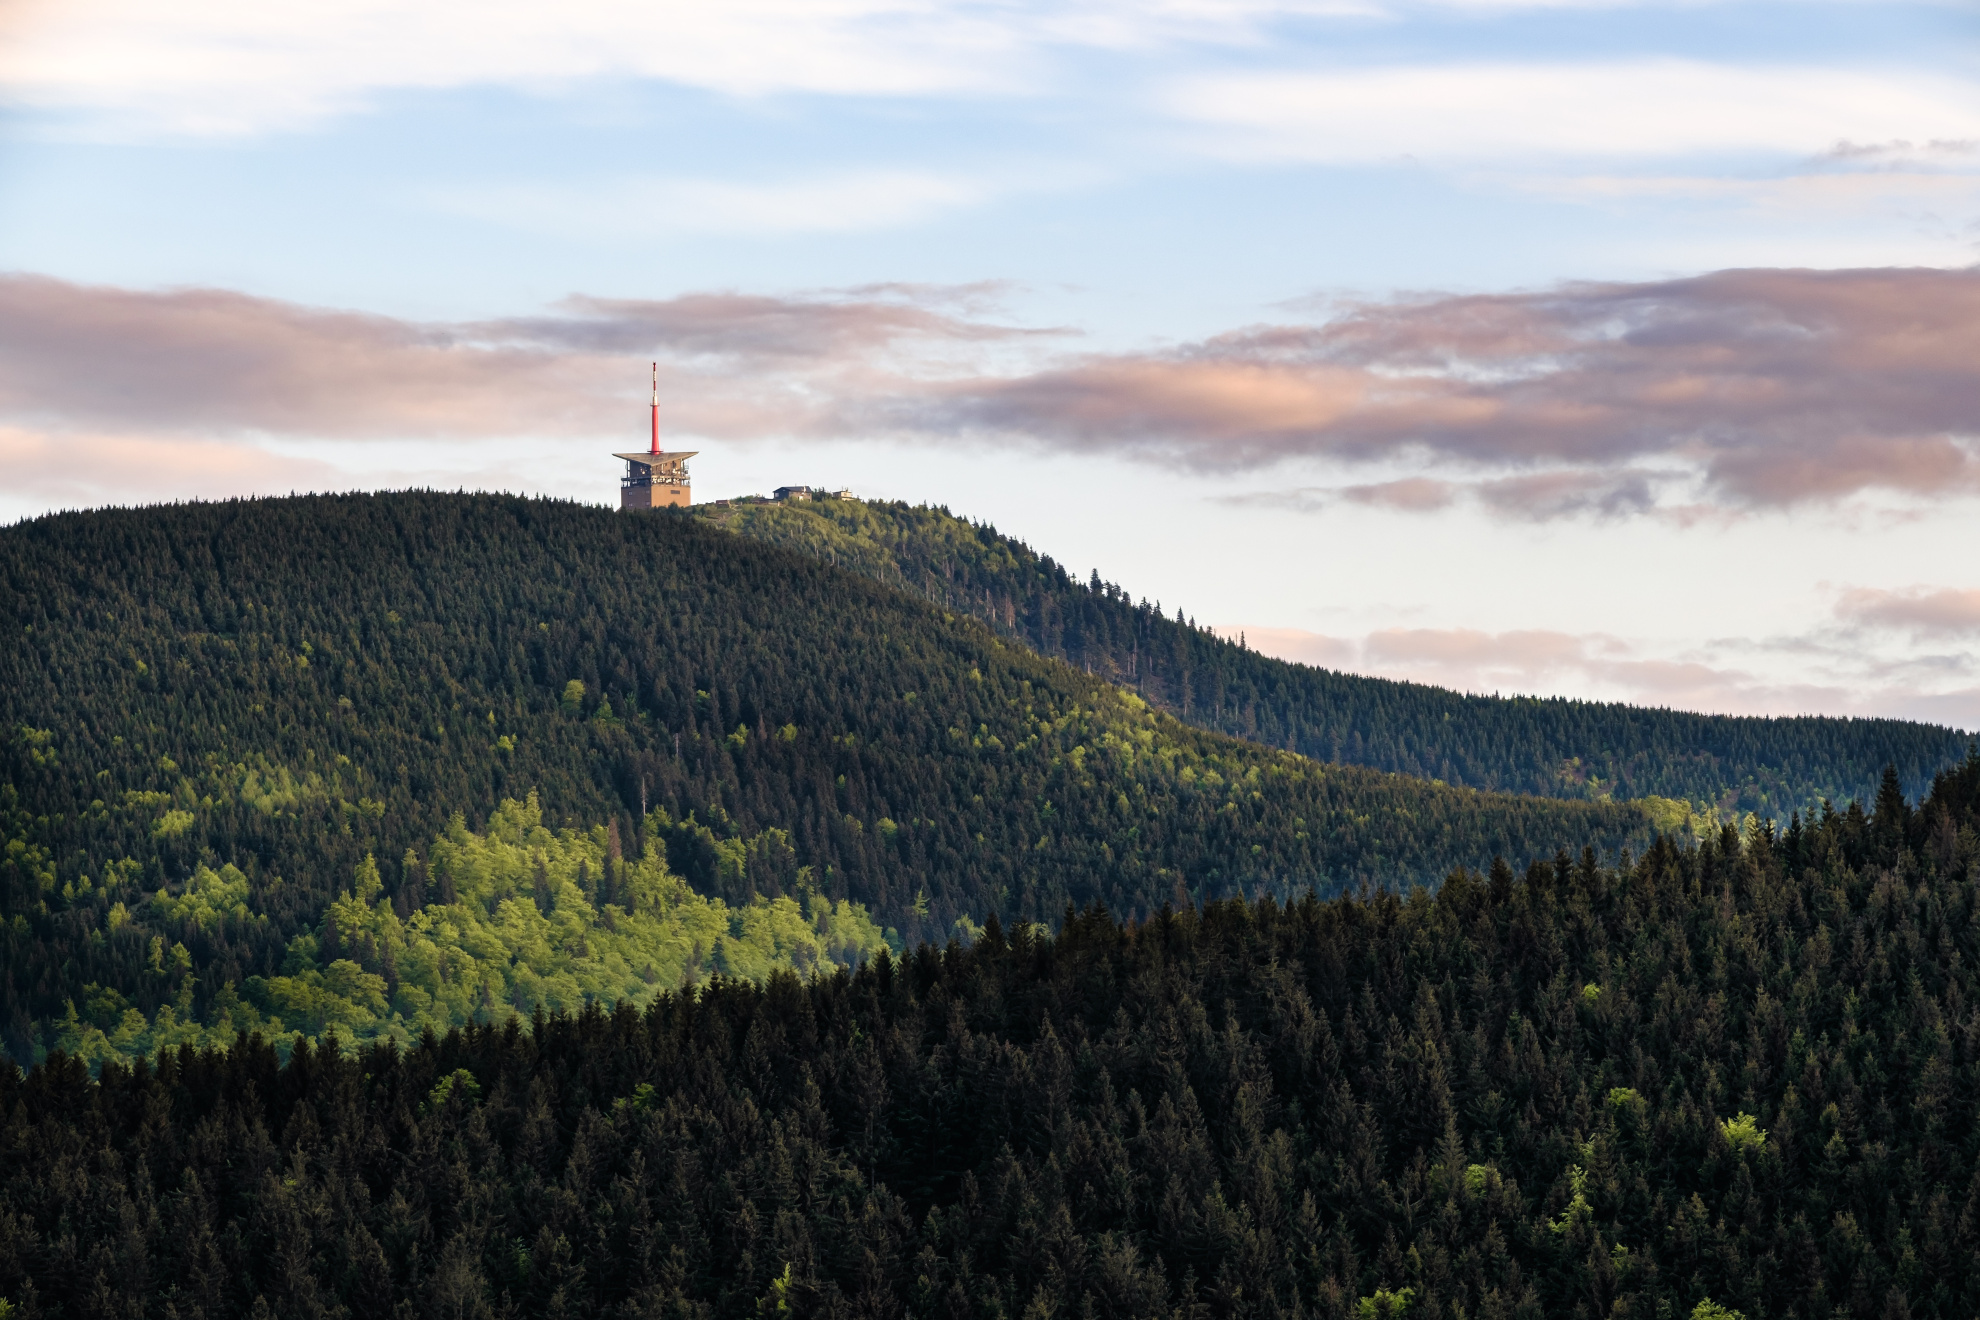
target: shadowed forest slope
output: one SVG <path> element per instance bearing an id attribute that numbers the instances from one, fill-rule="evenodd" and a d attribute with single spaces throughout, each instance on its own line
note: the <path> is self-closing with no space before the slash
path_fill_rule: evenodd
<path id="1" fill-rule="evenodd" d="M 1921 792 L 1936 771 L 1964 756 L 1970 737 L 1950 728 L 1886 719 L 1731 717 L 1555 698 L 1485 697 L 1287 663 L 1245 650 L 1100 580 L 1096 571 L 1086 583 L 1019 541 L 934 508 L 824 498 L 806 503 L 739 502 L 727 507 L 701 506 L 696 514 L 741 534 L 783 545 L 983 618 L 1002 634 L 1126 686 L 1189 723 L 1315 757 L 1476 787 L 1569 798 L 1666 798 L 1693 804 L 1699 815 L 1761 813 L 1784 823 L 1792 811 L 1869 797 L 1885 764 L 1895 765 L 1909 792 Z"/>
<path id="2" fill-rule="evenodd" d="M 721 981 L 650 1005 L 451 1033 L 404 1054 L 382 1047 L 351 1059 L 299 1050 L 285 1069 L 258 1041 L 89 1074 L 61 1057 L 24 1079 L 0 1068 L 0 1293 L 36 1317 L 153 1313 L 190 1317 L 533 1316 L 1029 1320 L 1455 1320 L 1965 1317 L 1980 1313 L 1980 873 L 1980 759 L 1944 776 L 1918 810 L 1887 780 L 1873 809 L 1679 848 L 1664 839 L 1626 870 L 1575 857 L 1454 877 L 1434 896 L 1218 903 L 1124 927 L 1099 912 L 1067 917 L 1056 939 L 1025 926 L 816 980 Z"/>

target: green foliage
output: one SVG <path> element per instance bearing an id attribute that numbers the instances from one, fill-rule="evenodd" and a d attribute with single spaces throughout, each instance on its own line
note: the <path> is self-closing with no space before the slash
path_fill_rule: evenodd
<path id="1" fill-rule="evenodd" d="M 736 907 L 698 895 L 667 868 L 661 834 L 709 834 L 691 822 L 676 827 L 660 812 L 648 822 L 652 846 L 640 860 L 614 859 L 607 829 L 550 831 L 534 794 L 527 802 L 503 801 L 483 835 L 468 831 L 460 817 L 428 848 L 435 889 L 453 896 L 400 913 L 368 854 L 355 869 L 352 887 L 334 900 L 314 930 L 290 940 L 280 974 L 249 977 L 237 993 L 228 986 L 203 1026 L 193 1020 L 187 995 L 148 1020 L 113 990 L 92 985 L 82 1015 L 70 1008 L 56 1035 L 58 1048 L 95 1066 L 113 1057 L 141 1057 L 178 1044 L 220 1045 L 251 1030 L 285 1044 L 335 1037 L 352 1046 L 385 1039 L 406 1047 L 425 1032 L 602 1002 L 645 1005 L 661 990 L 713 975 L 763 980 L 779 969 L 809 974 L 863 961 L 888 946 L 860 906 L 821 894 L 799 873 L 795 896 L 758 897 Z M 179 896 L 160 891 L 151 906 L 163 920 L 213 929 L 229 917 L 246 921 L 247 880 L 230 864 L 217 873 L 202 867 Z M 716 841 L 738 870 L 786 845 L 776 831 L 768 838 Z M 167 979 L 183 982 L 191 955 L 175 944 Z"/>
<path id="2" fill-rule="evenodd" d="M 1714 1303 L 1709 1297 L 1697 1303 L 1691 1312 L 1691 1320 L 1745 1320 L 1743 1313 Z"/>
<path id="3" fill-rule="evenodd" d="M 1659 832 L 1690 839 L 1707 837 L 1718 825 L 1716 810 L 1709 808 L 1702 813 L 1692 802 L 1652 794 L 1636 799 Z"/>
<path id="4" fill-rule="evenodd" d="M 248 907 L 249 885 L 246 875 L 231 863 L 226 863 L 217 872 L 203 864 L 198 866 L 182 891 L 177 896 L 162 888 L 152 897 L 153 913 L 160 921 L 169 923 L 188 922 L 205 930 L 218 930 L 227 919 L 244 922 L 251 918 Z"/>
<path id="5" fill-rule="evenodd" d="M 450 1099 L 458 1097 L 461 1103 L 468 1106 L 478 1103 L 481 1096 L 481 1088 L 473 1073 L 465 1068 L 457 1068 L 439 1080 L 429 1092 L 425 1105 L 426 1112 L 437 1110 L 447 1104 Z"/>
<path id="6" fill-rule="evenodd" d="M 623 1109 L 629 1106 L 636 1112 L 645 1112 L 653 1108 L 654 1103 L 655 1089 L 651 1083 L 642 1082 L 635 1086 L 631 1095 L 614 1101 L 614 1109 Z"/>
<path id="7" fill-rule="evenodd" d="M 1384 1288 L 1376 1290 L 1372 1295 L 1358 1299 L 1356 1312 L 1357 1320 L 1396 1320 L 1407 1312 L 1410 1307 L 1414 1294 L 1412 1289 L 1406 1287 L 1392 1291 Z"/>
<path id="8" fill-rule="evenodd" d="M 1741 1111 L 1733 1118 L 1722 1120 L 1720 1126 L 1728 1145 L 1739 1151 L 1757 1154 L 1766 1145 L 1767 1133 L 1758 1126 L 1755 1116 Z"/>
<path id="9" fill-rule="evenodd" d="M 1549 1222 L 1548 1227 L 1554 1234 L 1564 1234 L 1592 1218 L 1592 1209 L 1586 1196 L 1588 1181 L 1587 1171 L 1578 1165 L 1569 1167 L 1567 1176 L 1570 1189 L 1569 1201 L 1558 1216 Z"/>
<path id="10" fill-rule="evenodd" d="M 1239 647 L 1093 576 L 1086 584 L 1016 540 L 936 508 L 827 499 L 793 504 L 746 503 L 699 507 L 695 514 L 743 535 L 784 546 L 985 620 L 1005 635 L 1134 689 L 1153 704 L 1191 723 L 1326 760 L 1433 778 L 1454 784 L 1572 798 L 1640 800 L 1661 832 L 1700 836 L 1751 810 L 1780 819 L 1834 801 L 1868 797 L 1884 764 L 1896 763 L 1901 782 L 1916 790 L 1965 751 L 1967 737 L 1953 729 L 1892 720 L 1734 718 L 1560 699 L 1486 697 L 1287 664 Z"/>
<path id="11" fill-rule="evenodd" d="M 790 1311 L 790 1297 L 793 1282 L 791 1264 L 787 1261 L 781 1274 L 771 1279 L 769 1289 L 756 1305 L 756 1314 L 761 1317 L 779 1317 L 788 1315 Z"/>

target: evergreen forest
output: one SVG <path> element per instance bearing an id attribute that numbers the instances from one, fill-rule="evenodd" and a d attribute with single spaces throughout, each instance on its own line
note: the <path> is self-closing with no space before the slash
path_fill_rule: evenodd
<path id="1" fill-rule="evenodd" d="M 609 999 L 718 972 L 740 975 L 745 945 L 794 969 L 971 933 L 987 914 L 1037 923 L 1097 901 L 1125 917 L 1230 895 L 1432 883 L 1457 865 L 1648 845 L 1653 820 L 1641 807 L 1485 793 L 1316 761 L 1190 727 L 1110 683 L 995 634 L 983 623 L 843 569 L 673 513 L 639 518 L 552 500 L 411 493 L 290 498 L 55 515 L 0 530 L 0 766 L 0 1045 L 24 1063 L 57 1046 L 92 1059 L 226 1037 L 245 1023 L 285 1042 L 335 1024 L 365 1040 L 566 1005 L 566 984 Z M 495 837 L 515 855 L 483 876 L 465 874 L 466 837 Z M 718 917 L 735 927 L 727 944 L 695 930 Z M 816 948 L 788 929 L 810 922 Z"/>
<path id="2" fill-rule="evenodd" d="M 699 507 L 696 514 L 740 534 L 796 549 L 982 618 L 1000 633 L 1117 683 L 1187 723 L 1314 757 L 1480 788 L 1568 798 L 1657 800 L 1659 820 L 1674 825 L 1687 813 L 1706 826 L 1756 812 L 1783 824 L 1794 811 L 1870 797 L 1886 764 L 1915 796 L 1940 768 L 1964 755 L 1967 736 L 1953 729 L 1891 719 L 1733 717 L 1555 698 L 1481 696 L 1287 663 L 1250 651 L 1143 597 L 1140 601 L 1093 570 L 1084 582 L 1059 564 L 991 528 L 934 508 L 830 498 L 799 502 L 748 501 Z"/>
<path id="3" fill-rule="evenodd" d="M 1967 1317 L 1980 1310 L 1980 874 L 1980 757 L 1942 775 L 1916 808 L 1889 774 L 1872 807 L 1653 846 L 1622 866 L 1575 855 L 1451 874 L 1439 890 L 1168 906 L 1125 925 L 1098 908 L 1064 913 L 1056 932 L 990 917 L 973 943 L 927 944 L 817 976 L 723 977 L 633 1003 L 425 1033 L 413 1048 L 297 1045 L 285 1064 L 260 1037 L 90 1070 L 59 1051 L 27 1075 L 0 1068 L 0 1291 L 18 1316 L 794 1317 L 992 1318 L 1475 1317 Z"/>
<path id="4" fill-rule="evenodd" d="M 1893 721 L 1733 720 L 1583 703 L 1483 699 L 1271 662 L 943 511 L 838 501 L 626 515 L 560 501 L 408 491 L 52 514 L 0 532 L 0 1320 L 595 1317 L 599 1320 L 1598 1320 L 1888 1320 L 1980 1314 L 1980 754 L 1954 731 Z"/>

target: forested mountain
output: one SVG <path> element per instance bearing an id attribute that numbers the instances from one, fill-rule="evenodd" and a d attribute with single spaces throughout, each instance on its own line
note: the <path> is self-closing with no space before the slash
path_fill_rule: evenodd
<path id="1" fill-rule="evenodd" d="M 1096 900 L 1125 915 L 1223 895 L 1436 880 L 1453 867 L 1591 845 L 1607 856 L 1651 837 L 1640 808 L 1479 793 L 1316 762 L 1187 727 L 1100 679 L 1000 638 L 982 624 L 851 572 L 675 514 L 633 517 L 579 505 L 490 496 L 403 494 L 295 498 L 53 515 L 0 530 L 0 831 L 0 1040 L 23 1061 L 56 1041 L 88 1054 L 137 1053 L 238 1025 L 411 1039 L 422 1028 L 596 997 L 645 999 L 680 976 L 854 960 L 882 940 L 942 939 L 989 914 L 1035 922 Z"/>
<path id="2" fill-rule="evenodd" d="M 101 1073 L 58 1057 L 23 1080 L 0 1068 L 0 1292 L 31 1317 L 491 1316 L 1033 1320 L 1595 1317 L 1968 1317 L 1980 1311 L 1980 760 L 1968 761 L 1911 810 L 1890 776 L 1869 815 L 1859 810 L 1680 848 L 1665 839 L 1622 870 L 1587 855 L 1451 878 L 1436 895 L 1214 903 L 1123 926 L 1099 911 L 1066 918 L 1056 939 L 1028 925 L 814 979 L 721 980 L 650 1005 L 450 1033 L 410 1051 L 297 1052 L 285 1067 L 258 1041 Z"/>
<path id="3" fill-rule="evenodd" d="M 1694 804 L 1701 816 L 1758 812 L 1784 822 L 1792 811 L 1868 797 L 1887 763 L 1914 794 L 1967 751 L 1969 735 L 1948 728 L 1888 719 L 1726 717 L 1567 699 L 1484 697 L 1290 664 L 1240 648 L 1193 624 L 1092 575 L 1086 583 L 1022 543 L 934 508 L 824 498 L 807 503 L 744 502 L 698 508 L 698 515 L 742 534 L 802 551 L 987 620 L 1002 634 L 1124 685 L 1186 722 L 1330 761 L 1365 766 L 1475 787 L 1569 798 L 1669 798 Z"/>

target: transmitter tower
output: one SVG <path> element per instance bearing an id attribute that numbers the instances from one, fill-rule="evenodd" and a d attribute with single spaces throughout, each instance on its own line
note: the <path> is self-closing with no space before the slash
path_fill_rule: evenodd
<path id="1" fill-rule="evenodd" d="M 663 452 L 660 446 L 659 438 L 657 364 L 653 365 L 650 448 L 645 452 L 618 453 L 613 456 L 626 462 L 626 471 L 621 480 L 621 510 L 684 507 L 691 505 L 691 490 L 686 461 L 699 451 Z"/>

